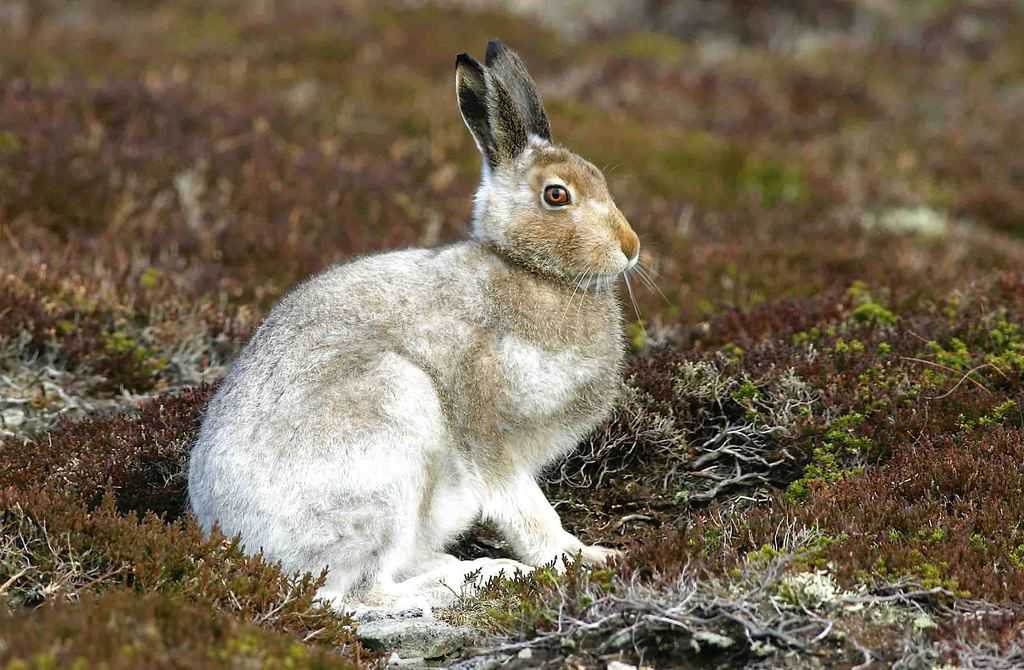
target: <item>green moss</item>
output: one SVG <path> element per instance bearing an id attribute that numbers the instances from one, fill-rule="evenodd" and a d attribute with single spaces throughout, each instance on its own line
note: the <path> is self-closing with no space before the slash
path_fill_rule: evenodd
<path id="1" fill-rule="evenodd" d="M 946 538 L 946 532 L 942 527 L 938 527 L 931 529 L 923 529 L 918 531 L 915 538 L 919 541 L 927 543 L 936 543 L 941 541 Z"/>
<path id="2" fill-rule="evenodd" d="M 626 323 L 625 330 L 625 334 L 631 349 L 635 352 L 642 351 L 647 345 L 648 338 L 645 323 L 641 320 Z"/>
<path id="3" fill-rule="evenodd" d="M 805 331 L 800 331 L 794 334 L 791 338 L 793 345 L 798 346 L 810 342 L 816 341 L 822 337 L 822 332 L 821 327 L 815 326 Z"/>
<path id="4" fill-rule="evenodd" d="M 169 365 L 166 358 L 138 340 L 134 336 L 123 330 L 116 330 L 105 335 L 102 340 L 104 351 L 110 359 L 110 364 L 104 363 L 102 370 L 108 377 L 111 384 L 121 384 L 127 388 L 139 390 L 148 390 L 152 387 L 161 371 Z"/>
<path id="5" fill-rule="evenodd" d="M 814 534 L 810 542 L 799 546 L 789 553 L 784 552 L 770 544 L 762 544 L 759 548 L 747 552 L 744 557 L 744 562 L 765 564 L 783 558 L 787 559 L 787 570 L 799 572 L 828 568 L 827 554 L 830 548 L 840 545 L 848 539 L 845 534 L 831 534 L 823 532 Z"/>
<path id="6" fill-rule="evenodd" d="M 845 293 L 855 305 L 849 316 L 854 323 L 877 326 L 890 326 L 898 322 L 898 317 L 881 303 L 874 298 L 871 290 L 867 283 L 859 280 L 851 284 Z"/>
<path id="7" fill-rule="evenodd" d="M 923 589 L 941 588 L 950 591 L 960 597 L 969 597 L 969 593 L 960 589 L 959 580 L 949 575 L 949 563 L 945 561 L 927 560 L 922 552 L 916 548 L 909 551 L 911 566 L 908 575 L 918 579 Z"/>
<path id="8" fill-rule="evenodd" d="M 1004 424 L 1009 419 L 1019 416 L 1018 403 L 1012 399 L 1008 399 L 994 406 L 989 412 L 974 420 L 970 420 L 962 417 L 959 422 L 961 429 L 970 431 L 976 428 L 987 427 Z"/>
<path id="9" fill-rule="evenodd" d="M 1024 571 L 1024 544 L 1019 544 L 1011 550 L 1008 556 L 1010 563 L 1019 570 Z"/>
<path id="10" fill-rule="evenodd" d="M 988 344 L 988 352 L 985 358 L 985 362 L 1004 374 L 1010 372 L 1024 372 L 1024 335 L 1020 325 L 1009 321 L 1005 315 L 1005 311 L 1001 311 L 996 318 L 996 322 L 987 333 Z"/>
<path id="11" fill-rule="evenodd" d="M 864 343 L 857 339 L 853 339 L 846 341 L 843 337 L 836 340 L 833 350 L 836 354 L 856 354 L 863 353 L 865 349 Z"/>
<path id="12" fill-rule="evenodd" d="M 762 544 L 759 548 L 748 552 L 745 556 L 746 562 L 763 563 L 768 563 L 782 556 L 782 552 L 776 549 L 772 545 L 766 544 Z"/>
<path id="13" fill-rule="evenodd" d="M 730 364 L 735 364 L 741 361 L 745 352 L 744 349 L 734 343 L 729 342 L 722 346 L 719 350 L 719 354 Z"/>
<path id="14" fill-rule="evenodd" d="M 732 394 L 732 399 L 741 404 L 748 405 L 759 397 L 760 393 L 757 385 L 748 380 L 742 383 Z"/>
<path id="15" fill-rule="evenodd" d="M 809 196 L 809 187 L 803 176 L 802 171 L 798 166 L 777 161 L 754 159 L 746 162 L 740 174 L 740 192 L 753 199 L 764 207 L 771 208 L 783 205 L 793 205 L 807 200 Z"/>
<path id="16" fill-rule="evenodd" d="M 149 267 L 140 275 L 139 282 L 140 286 L 145 289 L 153 289 L 159 284 L 162 274 L 157 268 Z"/>
<path id="17" fill-rule="evenodd" d="M 805 467 L 802 477 L 790 483 L 785 496 L 791 501 L 797 502 L 808 499 L 815 488 L 824 484 L 855 476 L 861 473 L 862 468 L 847 464 L 866 456 L 873 445 L 869 439 L 856 434 L 856 429 L 864 423 L 866 417 L 859 412 L 839 417 L 831 423 L 820 442 L 813 447 L 811 460 Z"/>
<path id="18" fill-rule="evenodd" d="M 851 316 L 855 321 L 875 325 L 892 325 L 899 319 L 896 315 L 878 303 L 868 301 L 860 304 L 852 311 Z"/>
<path id="19" fill-rule="evenodd" d="M 959 371 L 968 369 L 972 361 L 972 356 L 965 342 L 957 337 L 952 337 L 945 347 L 936 341 L 929 341 L 927 346 L 937 362 L 941 364 Z"/>
<path id="20" fill-rule="evenodd" d="M 989 545 L 984 536 L 980 533 L 972 533 L 969 538 L 968 543 L 969 547 L 984 554 L 987 554 L 989 550 Z"/>

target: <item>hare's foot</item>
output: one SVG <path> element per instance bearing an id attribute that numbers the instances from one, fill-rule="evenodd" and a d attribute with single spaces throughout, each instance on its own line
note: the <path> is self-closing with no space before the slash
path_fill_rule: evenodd
<path id="1" fill-rule="evenodd" d="M 554 563 L 556 569 L 564 570 L 566 558 L 571 561 L 577 557 L 586 565 L 600 565 L 622 554 L 617 550 L 596 545 L 585 545 L 577 538 L 563 529 L 559 517 L 533 478 L 525 473 L 502 488 L 494 488 L 492 499 L 486 502 L 483 512 L 485 517 L 494 521 L 512 544 L 515 552 L 525 563 L 535 567 Z"/>
<path id="2" fill-rule="evenodd" d="M 581 545 L 580 554 L 580 561 L 586 565 L 595 566 L 603 565 L 612 560 L 619 559 L 624 555 L 622 551 L 615 549 L 598 545 Z"/>
<path id="3" fill-rule="evenodd" d="M 623 556 L 623 552 L 615 549 L 598 545 L 586 545 L 573 535 L 563 531 L 562 536 L 537 553 L 537 566 L 553 564 L 556 571 L 562 572 L 566 569 L 567 564 L 577 560 L 583 565 L 595 567 L 604 565 L 611 560 L 617 559 Z"/>
<path id="4" fill-rule="evenodd" d="M 431 617 L 433 603 L 423 594 L 408 591 L 395 584 L 377 585 L 365 593 L 358 596 L 342 594 L 322 589 L 317 594 L 317 598 L 327 603 L 337 612 L 346 614 L 356 621 L 368 621 L 389 618 L 402 618 Z"/>
<path id="5" fill-rule="evenodd" d="M 511 578 L 519 574 L 526 574 L 532 571 L 532 567 L 511 559 L 496 558 L 482 558 L 469 561 L 462 561 L 449 555 L 449 560 L 436 563 L 433 569 L 422 573 L 401 582 L 400 586 L 425 598 L 434 606 L 449 606 L 459 598 L 474 595 L 493 578 L 500 576 Z"/>

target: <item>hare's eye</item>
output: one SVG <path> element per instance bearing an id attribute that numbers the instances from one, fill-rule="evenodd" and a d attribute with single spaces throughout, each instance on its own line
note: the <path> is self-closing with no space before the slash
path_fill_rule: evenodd
<path id="1" fill-rule="evenodd" d="M 544 191 L 544 200 L 547 205 L 554 207 L 561 207 L 570 204 L 571 199 L 568 189 L 560 185 L 548 185 Z"/>

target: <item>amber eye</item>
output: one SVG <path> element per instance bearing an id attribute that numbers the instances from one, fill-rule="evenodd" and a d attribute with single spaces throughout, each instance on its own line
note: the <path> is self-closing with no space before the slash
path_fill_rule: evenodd
<path id="1" fill-rule="evenodd" d="M 570 204 L 570 195 L 568 189 L 560 185 L 554 184 L 546 187 L 544 191 L 544 200 L 547 205 L 554 207 L 561 207 Z"/>

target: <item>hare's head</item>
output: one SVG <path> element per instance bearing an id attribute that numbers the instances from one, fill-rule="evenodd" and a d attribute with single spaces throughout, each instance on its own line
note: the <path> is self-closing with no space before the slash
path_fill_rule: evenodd
<path id="1" fill-rule="evenodd" d="M 484 66 L 465 53 L 456 59 L 456 87 L 460 111 L 483 157 L 482 181 L 474 199 L 473 231 L 476 238 L 492 246 L 517 263 L 545 274 L 571 279 L 587 273 L 608 279 L 635 266 L 639 257 L 639 239 L 613 201 L 602 172 L 585 159 L 551 142 L 549 123 L 538 92 L 520 57 L 499 41 L 489 42 Z"/>

